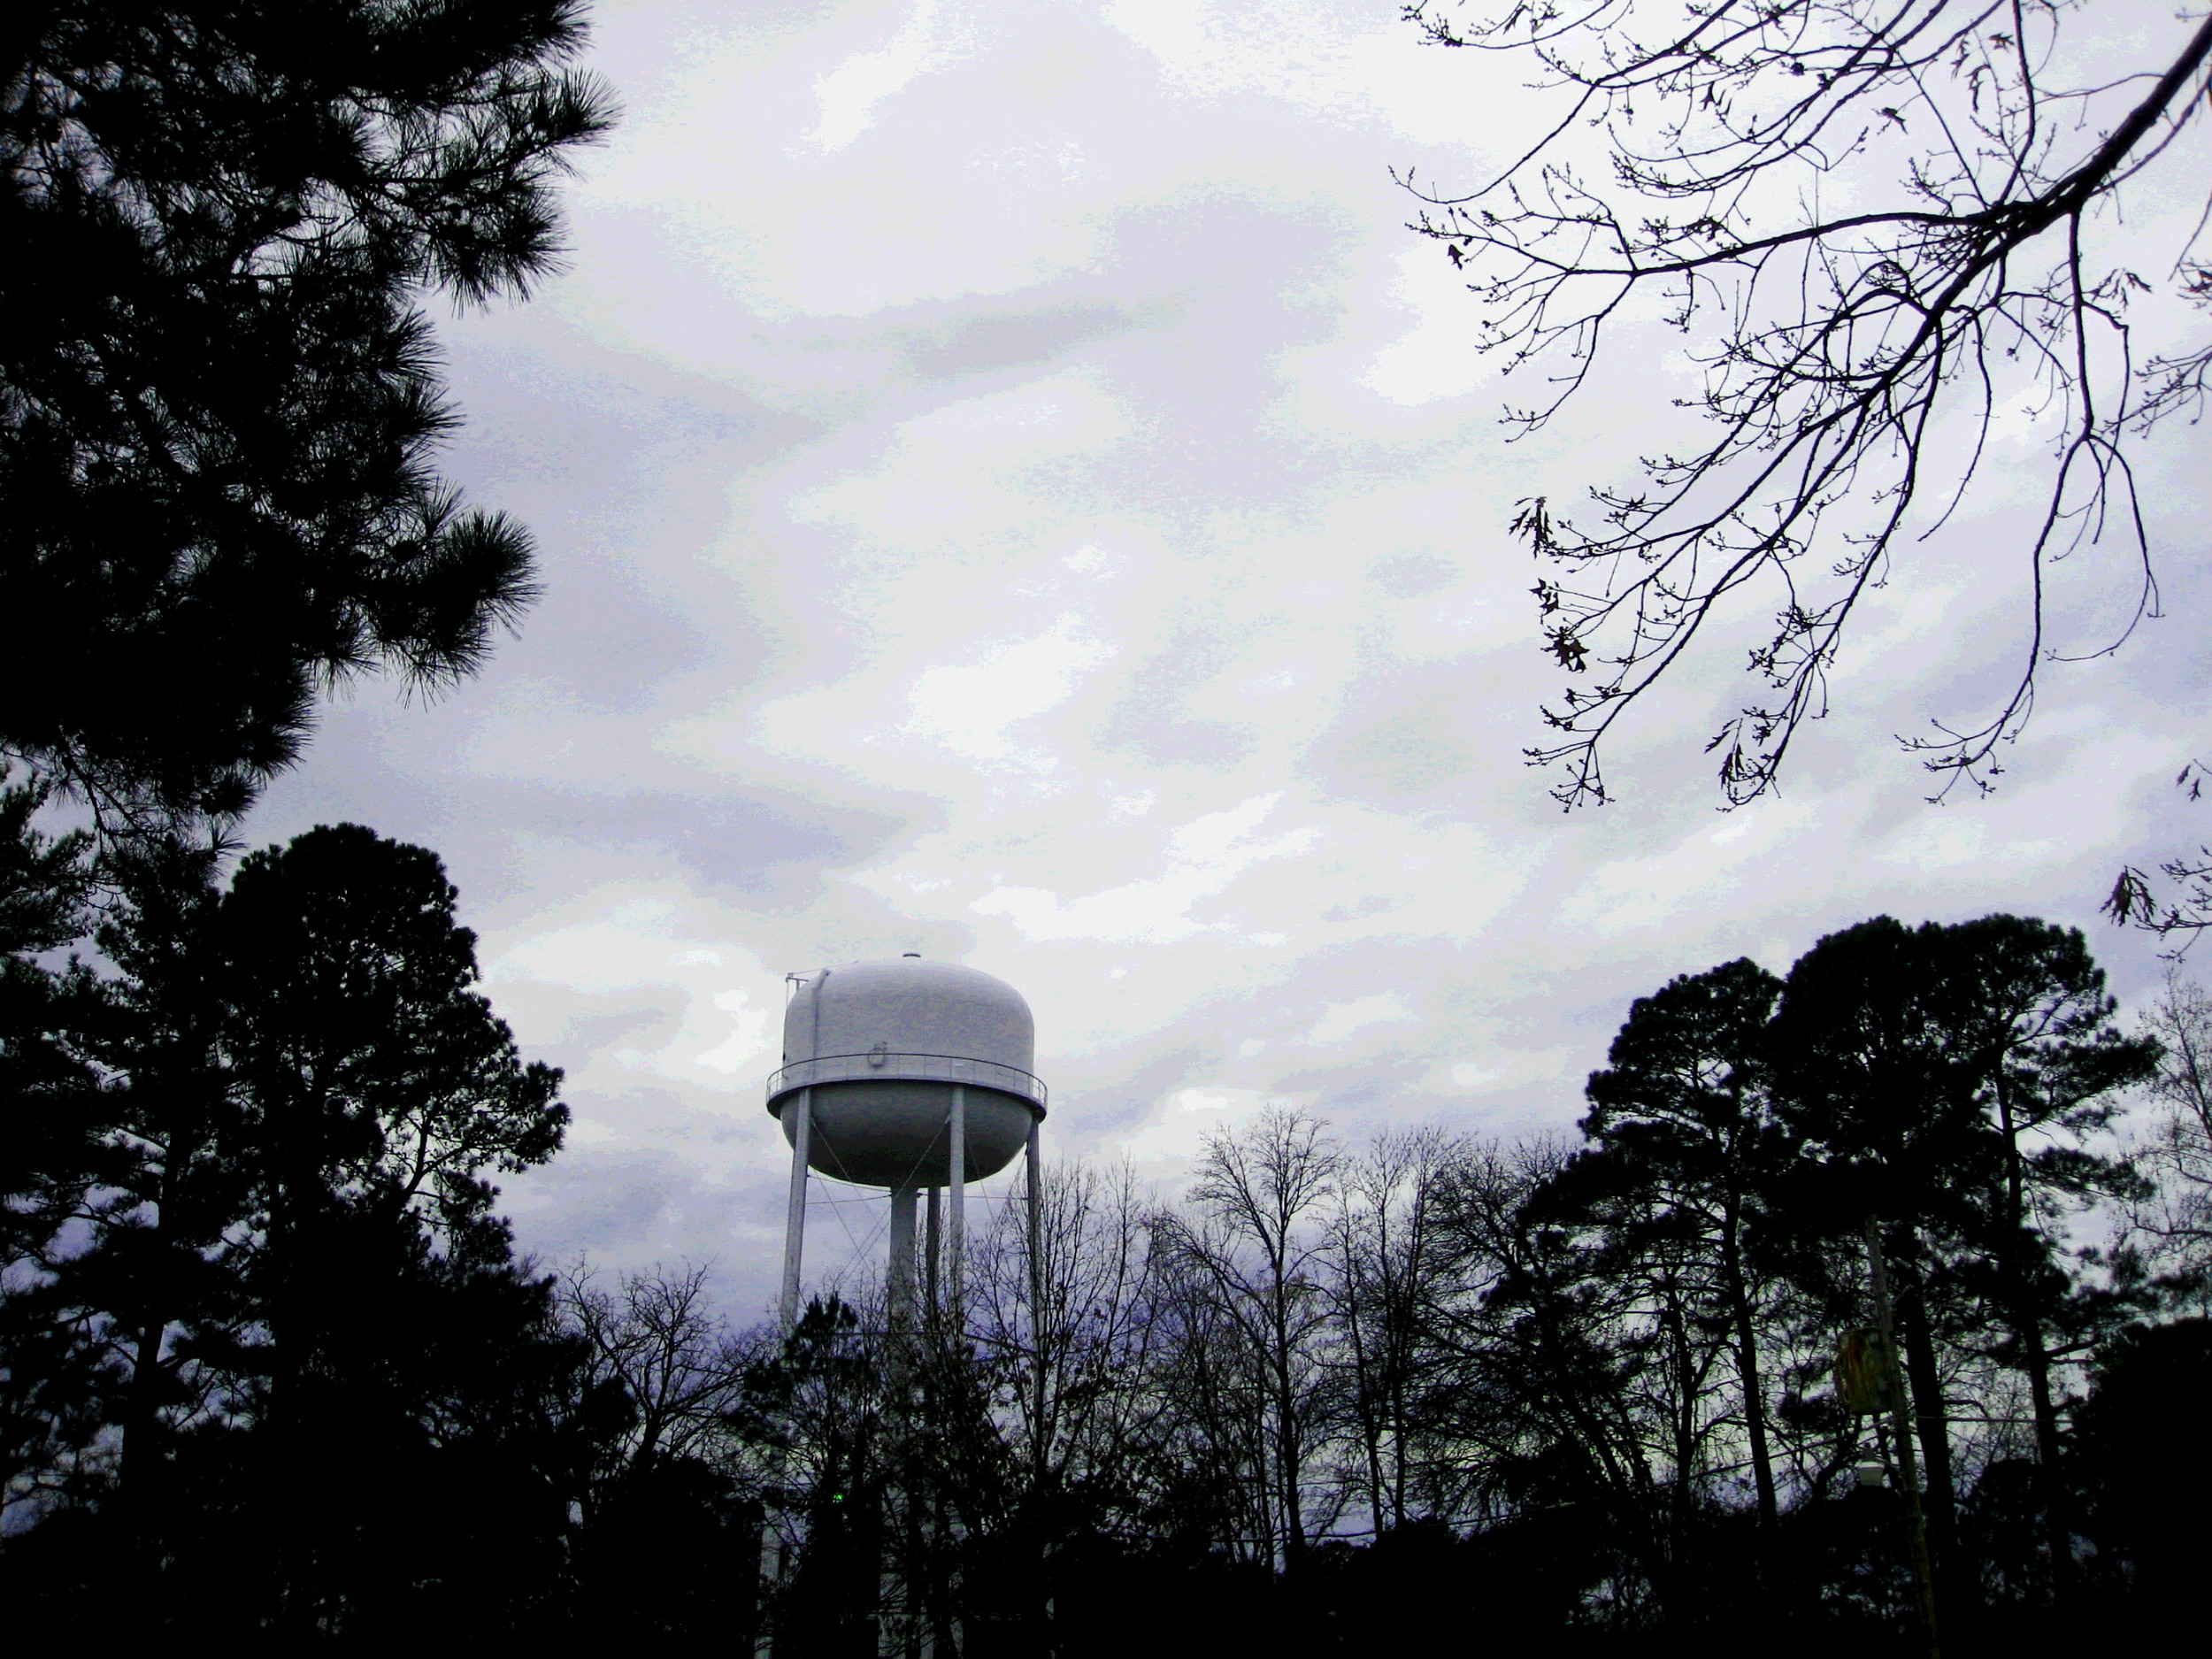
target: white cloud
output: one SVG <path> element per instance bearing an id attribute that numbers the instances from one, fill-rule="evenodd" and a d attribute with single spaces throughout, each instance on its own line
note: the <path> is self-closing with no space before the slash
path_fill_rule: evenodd
<path id="1" fill-rule="evenodd" d="M 760 987 L 769 978 L 741 946 L 687 944 L 680 904 L 667 896 L 606 896 L 572 907 L 572 916 L 518 940 L 487 962 L 484 977 L 506 1006 L 524 1010 L 530 1034 L 543 1041 L 590 1019 L 609 1002 L 626 998 L 660 1040 L 651 1044 L 624 1043 L 602 1055 L 616 1073 L 641 1073 L 719 1091 L 755 1086 L 773 1064 L 771 1024 L 780 1013 L 762 999 Z M 618 1077 L 594 1075 L 588 1069 L 572 1081 L 619 1083 Z M 731 985 L 733 979 L 750 979 L 755 988 Z"/>
<path id="2" fill-rule="evenodd" d="M 1448 265 L 1440 244 L 1422 241 L 1400 252 L 1394 296 L 1415 319 L 1411 327 L 1375 354 L 1361 381 L 1389 402 L 1407 406 L 1468 395 L 1494 380 L 1492 365 L 1478 349 L 1479 312 L 1468 292 L 1464 280 Z"/>
<path id="3" fill-rule="evenodd" d="M 878 106 L 922 76 L 942 72 L 957 63 L 970 50 L 963 30 L 956 27 L 941 0 L 917 0 L 901 29 L 883 48 L 850 56 L 813 84 L 820 119 L 809 139 L 825 152 L 842 150 L 875 123 Z"/>
<path id="4" fill-rule="evenodd" d="M 1687 911 L 1724 910 L 1742 882 L 1745 869 L 1763 866 L 1817 826 L 1817 810 L 1809 799 L 1765 800 L 1724 818 L 1705 819 L 1701 828 L 1663 849 L 1639 856 L 1607 861 L 1591 871 L 1563 907 L 1561 919 L 1570 927 L 1602 938 L 1652 928 L 1681 919 Z"/>
<path id="5" fill-rule="evenodd" d="M 1221 4 L 1217 0 L 1114 0 L 1105 11 L 1108 21 L 1157 58 L 1167 82 L 1187 96 L 1211 98 L 1232 93 L 1260 93 L 1333 125 L 1384 121 L 1406 137 L 1466 145 L 1488 137 L 1500 106 L 1521 102 L 1511 85 L 1494 89 L 1502 96 L 1488 107 L 1494 120 L 1471 124 L 1466 118 L 1466 74 L 1448 53 L 1426 50 L 1417 35 L 1386 9 L 1315 0 L 1264 0 L 1259 4 Z"/>
<path id="6" fill-rule="evenodd" d="M 1164 1165 L 1178 1171 L 1199 1155 L 1209 1137 L 1233 1131 L 1263 1110 L 1270 1102 L 1263 1093 L 1254 1090 L 1184 1088 L 1156 1103 L 1139 1126 L 1117 1140 L 1115 1151 L 1141 1171 L 1156 1171 Z"/>
<path id="7" fill-rule="evenodd" d="M 1417 1021 L 1417 1018 L 1396 993 L 1384 993 L 1347 1002 L 1332 1004 L 1306 1036 L 1307 1042 L 1321 1045 L 1340 1043 L 1362 1030 L 1376 1025 Z"/>
<path id="8" fill-rule="evenodd" d="M 1203 920 L 1192 913 L 1201 901 L 1222 895 L 1246 872 L 1269 861 L 1300 856 L 1310 851 L 1321 838 L 1318 829 L 1308 826 L 1262 840 L 1252 833 L 1280 802 L 1279 793 L 1253 797 L 1235 808 L 1194 818 L 1168 837 L 1163 872 L 1071 900 L 1042 888 L 999 884 L 971 906 L 978 915 L 1005 917 L 1025 938 L 1037 941 L 1081 940 L 1102 942 L 1166 944 L 1204 933 L 1234 933 L 1239 925 L 1232 916 Z"/>
<path id="9" fill-rule="evenodd" d="M 1081 618 L 1064 614 L 1046 634 L 999 649 L 980 664 L 930 667 L 921 674 L 910 697 L 910 714 L 903 730 L 931 740 L 964 757 L 980 762 L 1017 761 L 1034 770 L 1049 770 L 1051 756 L 1018 751 L 1008 730 L 1013 725 L 1054 708 L 1071 695 L 1080 675 L 1111 660 L 1116 654 L 1113 646 L 1080 638 Z"/>

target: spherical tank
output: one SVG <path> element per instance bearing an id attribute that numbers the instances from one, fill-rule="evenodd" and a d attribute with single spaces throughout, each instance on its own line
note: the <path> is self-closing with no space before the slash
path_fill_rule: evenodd
<path id="1" fill-rule="evenodd" d="M 1033 1020 L 1025 1001 L 1009 985 L 977 970 L 910 956 L 820 970 L 806 977 L 786 1010 L 783 1067 L 768 1082 L 768 1110 L 780 1120 L 787 1141 L 795 1141 L 796 1113 L 787 1110 L 805 1090 L 810 1119 L 807 1163 L 817 1171 L 838 1179 L 878 1187 L 935 1187 L 949 1182 L 949 1125 L 953 1087 L 964 1089 L 964 1180 L 978 1180 L 1001 1171 L 1022 1150 L 1032 1125 L 1045 1116 L 1046 1089 L 1033 1074 Z"/>

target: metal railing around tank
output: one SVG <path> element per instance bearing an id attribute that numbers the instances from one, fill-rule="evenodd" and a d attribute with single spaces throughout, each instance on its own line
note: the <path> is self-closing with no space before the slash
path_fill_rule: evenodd
<path id="1" fill-rule="evenodd" d="M 1048 1104 L 1048 1087 L 1033 1073 L 1002 1064 L 964 1056 L 893 1052 L 878 1048 L 863 1053 L 819 1056 L 787 1064 L 771 1076 L 765 1088 L 769 1102 L 796 1089 L 838 1082 L 886 1079 L 927 1080 L 987 1087 L 1032 1102 L 1041 1109 Z"/>

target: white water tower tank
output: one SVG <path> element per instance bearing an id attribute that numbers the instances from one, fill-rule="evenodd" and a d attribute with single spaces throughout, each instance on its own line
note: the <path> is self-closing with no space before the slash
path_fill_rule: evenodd
<path id="1" fill-rule="evenodd" d="M 964 1181 L 979 1180 L 1002 1171 L 1019 1154 L 1046 1112 L 1047 1091 L 1034 1073 L 1034 1026 L 1029 1006 L 1013 987 L 972 968 L 909 956 L 819 970 L 805 977 L 786 1010 L 783 1067 L 769 1080 L 767 1107 L 795 1146 L 797 1114 L 787 1109 L 805 1091 L 810 1125 L 806 1162 L 814 1171 L 838 1180 L 910 1192 L 947 1185 L 951 1174 L 949 1130 L 954 1087 L 964 1091 Z"/>

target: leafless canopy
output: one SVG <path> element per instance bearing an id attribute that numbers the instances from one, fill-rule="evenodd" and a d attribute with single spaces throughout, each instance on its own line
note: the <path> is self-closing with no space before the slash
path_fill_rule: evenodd
<path id="1" fill-rule="evenodd" d="M 2212 354 L 2201 347 L 2139 363 L 2131 346 L 2129 305 L 2162 288 L 2200 304 L 2212 296 L 2212 271 L 2193 242 L 2139 274 L 2109 249 L 2122 189 L 2176 154 L 2205 105 L 2212 18 L 2147 16 L 2153 55 L 2105 74 L 2098 19 L 2071 0 L 1521 0 L 1479 13 L 1448 0 L 1413 0 L 1407 14 L 1440 44 L 1521 55 L 1557 97 L 1547 126 L 1503 173 L 1463 196 L 1404 180 L 1424 204 L 1415 228 L 1440 242 L 1485 308 L 1486 347 L 1552 372 L 1540 399 L 1507 412 L 1524 433 L 1540 427 L 1587 380 L 1607 333 L 1658 297 L 1703 370 L 1701 390 L 1676 402 L 1709 422 L 1686 452 L 1645 456 L 1637 481 L 1594 484 L 1579 515 L 1541 495 L 1522 502 L 1513 526 L 1547 568 L 1536 585 L 1546 649 L 1574 680 L 1543 715 L 1552 737 L 1528 756 L 1564 771 L 1553 793 L 1567 806 L 1608 799 L 1600 749 L 1617 721 L 1741 599 L 1776 604 L 1747 664 L 1761 687 L 1709 744 L 1731 805 L 1771 789 L 1799 726 L 1825 711 L 1828 675 L 1854 612 L 1905 547 L 1939 530 L 1985 462 L 1999 411 L 2026 409 L 2052 435 L 2038 522 L 2022 548 L 2029 612 L 2018 674 L 1988 717 L 1907 741 L 1947 789 L 1963 777 L 1984 787 L 2030 710 L 2038 664 L 2048 659 L 2043 585 L 2049 562 L 2116 529 L 2141 564 L 2136 619 L 2158 602 L 2128 446 L 2165 415 L 2200 411 Z"/>

